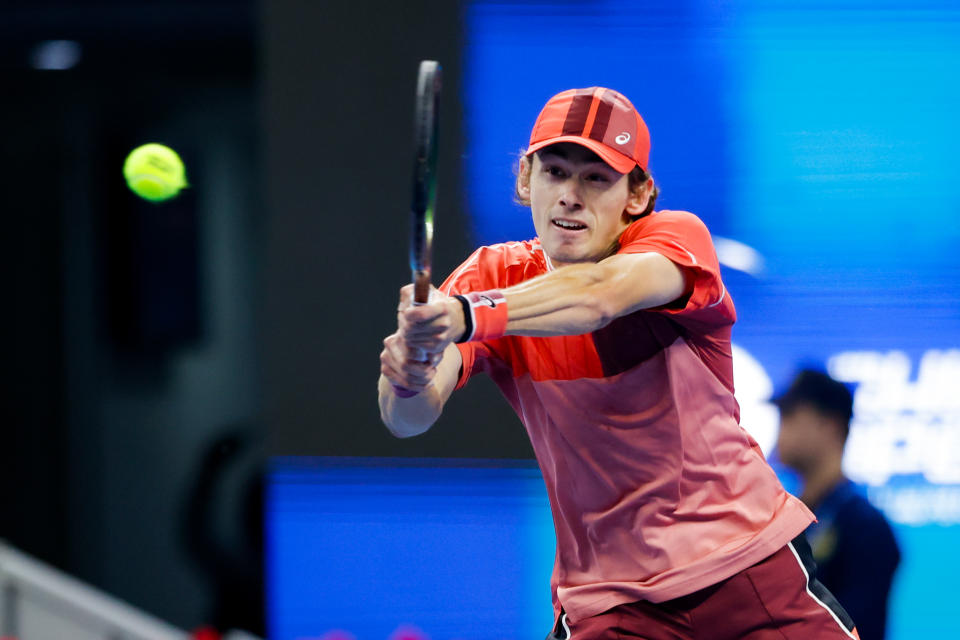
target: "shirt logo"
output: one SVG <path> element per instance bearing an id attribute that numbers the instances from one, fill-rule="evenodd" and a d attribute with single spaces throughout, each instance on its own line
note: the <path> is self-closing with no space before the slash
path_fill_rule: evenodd
<path id="1" fill-rule="evenodd" d="M 631 137 L 628 132 L 623 132 L 615 137 L 615 143 L 622 145 L 626 144 L 630 141 Z"/>

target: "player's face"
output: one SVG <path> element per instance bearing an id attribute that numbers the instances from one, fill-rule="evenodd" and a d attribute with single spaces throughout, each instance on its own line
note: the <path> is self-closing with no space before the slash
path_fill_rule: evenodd
<path id="1" fill-rule="evenodd" d="M 801 404 L 781 414 L 777 447 L 778 455 L 783 463 L 800 472 L 809 471 L 816 467 L 818 462 L 827 455 L 829 448 L 833 446 L 833 437 L 834 428 L 825 417 L 811 407 Z"/>
<path id="2" fill-rule="evenodd" d="M 616 252 L 619 237 L 631 222 L 630 215 L 640 214 L 646 206 L 646 198 L 630 192 L 628 175 L 619 173 L 586 148 L 572 143 L 559 143 L 533 154 L 529 180 L 518 185 L 518 191 L 530 200 L 534 225 L 545 252 L 557 266 L 580 262 L 596 262 Z"/>

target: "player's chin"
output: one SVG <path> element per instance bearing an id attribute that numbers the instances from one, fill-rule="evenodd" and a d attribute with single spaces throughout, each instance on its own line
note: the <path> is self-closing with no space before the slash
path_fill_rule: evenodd
<path id="1" fill-rule="evenodd" d="M 588 252 L 575 247 L 561 245 L 552 250 L 547 250 L 547 253 L 555 263 L 570 264 L 589 261 Z"/>
<path id="2" fill-rule="evenodd" d="M 584 261 L 591 252 L 591 243 L 586 235 L 582 236 L 583 237 L 563 235 L 559 237 L 552 237 L 545 241 L 542 240 L 543 247 L 552 258 L 567 262 L 575 262 Z"/>

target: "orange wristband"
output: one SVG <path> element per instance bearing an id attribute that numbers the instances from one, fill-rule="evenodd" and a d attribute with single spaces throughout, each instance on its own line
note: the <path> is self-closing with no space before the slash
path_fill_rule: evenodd
<path id="1" fill-rule="evenodd" d="M 502 337 L 506 332 L 508 314 L 506 298 L 498 289 L 480 292 L 473 292 L 455 296 L 463 306 L 466 329 L 463 336 L 457 341 L 459 343 L 492 339 Z"/>

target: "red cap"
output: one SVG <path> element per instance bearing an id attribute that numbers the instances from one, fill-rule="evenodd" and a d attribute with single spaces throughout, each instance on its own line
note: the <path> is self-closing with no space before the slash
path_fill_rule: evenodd
<path id="1" fill-rule="evenodd" d="M 561 142 L 572 142 L 583 146 L 593 151 L 618 172 L 627 173 L 637 166 L 647 170 L 650 146 L 649 132 L 643 120 L 630 101 L 617 91 L 601 87 L 565 90 L 551 98 L 543 108 L 533 128 L 527 153 L 531 153 L 549 145 Z"/>

